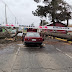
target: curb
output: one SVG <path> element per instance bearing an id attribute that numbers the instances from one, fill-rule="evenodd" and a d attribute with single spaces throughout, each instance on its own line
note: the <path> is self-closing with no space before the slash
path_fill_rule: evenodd
<path id="1" fill-rule="evenodd" d="M 55 37 L 55 39 L 59 40 L 70 43 L 71 45 L 72 43 L 72 41 L 67 41 L 67 39 L 63 39 Z"/>

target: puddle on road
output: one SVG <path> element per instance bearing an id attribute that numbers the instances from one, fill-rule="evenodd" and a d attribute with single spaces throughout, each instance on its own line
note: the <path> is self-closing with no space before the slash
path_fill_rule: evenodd
<path id="1" fill-rule="evenodd" d="M 9 54 L 10 54 L 14 53 L 17 49 L 16 45 L 7 45 L 9 46 L 4 46 L 4 47 L 0 49 L 0 54 L 6 54 L 4 53 Z"/>
<path id="2" fill-rule="evenodd" d="M 20 46 L 24 44 L 18 44 L 16 45 L 20 45 Z"/>
<path id="3" fill-rule="evenodd" d="M 25 47 L 25 45 L 23 44 L 16 44 L 21 47 Z"/>

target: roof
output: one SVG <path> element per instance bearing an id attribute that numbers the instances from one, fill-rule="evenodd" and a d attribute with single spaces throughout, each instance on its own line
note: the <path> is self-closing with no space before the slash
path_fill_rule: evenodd
<path id="1" fill-rule="evenodd" d="M 54 24 L 59 23 L 63 25 L 66 26 L 66 24 L 59 22 L 55 22 L 56 23 Z M 53 24 L 53 23 L 49 24 L 46 26 L 49 26 Z"/>

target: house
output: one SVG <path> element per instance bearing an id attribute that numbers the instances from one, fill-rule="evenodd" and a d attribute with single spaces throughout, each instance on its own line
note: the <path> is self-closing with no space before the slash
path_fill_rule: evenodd
<path id="1" fill-rule="evenodd" d="M 68 31 L 68 33 L 66 34 L 72 35 L 72 31 Z M 72 27 L 72 25 L 67 26 L 70 27 Z"/>
<path id="2" fill-rule="evenodd" d="M 65 30 L 47 30 L 50 32 L 54 32 L 59 33 L 66 34 L 67 31 Z M 55 22 L 55 26 L 62 27 L 66 27 L 66 25 L 62 23 L 58 22 Z M 53 22 L 52 24 L 46 25 L 47 26 L 54 26 Z"/>

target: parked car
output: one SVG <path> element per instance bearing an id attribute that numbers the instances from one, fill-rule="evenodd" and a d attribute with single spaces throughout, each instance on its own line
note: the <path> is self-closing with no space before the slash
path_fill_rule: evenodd
<path id="1" fill-rule="evenodd" d="M 24 44 L 26 45 L 30 44 L 34 44 L 41 45 L 43 41 L 43 39 L 40 35 L 39 33 L 35 32 L 27 32 L 27 33 L 24 39 Z"/>

